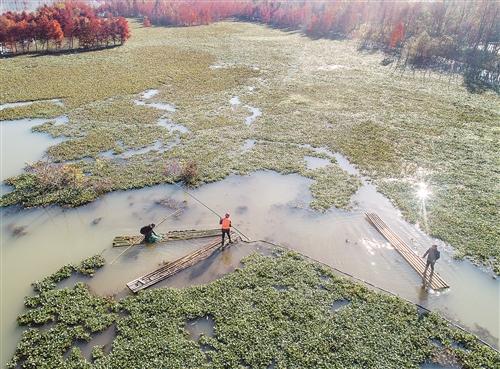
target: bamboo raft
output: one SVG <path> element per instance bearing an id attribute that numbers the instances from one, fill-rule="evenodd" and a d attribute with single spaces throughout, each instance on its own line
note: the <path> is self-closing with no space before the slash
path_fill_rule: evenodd
<path id="1" fill-rule="evenodd" d="M 426 262 L 415 253 L 399 236 L 388 227 L 386 223 L 382 221 L 378 215 L 374 213 L 365 213 L 368 220 L 391 244 L 410 265 L 420 276 L 423 280 L 423 275 L 425 268 Z M 430 287 L 435 290 L 449 288 L 449 286 L 435 271 L 430 282 Z M 427 272 L 427 278 L 429 278 L 430 272 L 430 267 Z"/>
<path id="2" fill-rule="evenodd" d="M 218 229 L 198 230 L 175 230 L 167 232 L 168 233 L 158 234 L 163 238 L 155 243 L 161 243 L 174 240 L 186 240 L 196 238 L 212 237 L 220 235 L 221 231 L 219 227 Z M 145 244 L 144 237 L 143 235 L 126 235 L 122 236 L 116 236 L 113 240 L 113 247 L 127 247 Z"/>
<path id="3" fill-rule="evenodd" d="M 127 283 L 127 287 L 133 292 L 136 293 L 141 290 L 151 286 L 189 267 L 194 265 L 203 260 L 208 258 L 218 250 L 222 248 L 221 239 L 218 237 L 193 252 L 163 266 L 147 274 Z M 236 242 L 240 239 L 235 233 L 231 232 L 231 238 Z M 226 240 L 225 245 L 228 245 L 228 240 Z"/>

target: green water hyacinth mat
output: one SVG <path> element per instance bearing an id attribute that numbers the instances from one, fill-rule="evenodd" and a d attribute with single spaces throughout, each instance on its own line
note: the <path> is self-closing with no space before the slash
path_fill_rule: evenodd
<path id="1" fill-rule="evenodd" d="M 305 259 L 297 253 L 276 249 L 270 257 L 255 253 L 243 259 L 243 267 L 210 284 L 179 289 L 165 288 L 151 289 L 119 300 L 93 295 L 84 282 L 59 290 L 54 284 L 80 270 L 88 271 L 103 264 L 100 259 L 92 258 L 71 269 L 64 267 L 52 276 L 47 277 L 49 288 L 37 288 L 37 294 L 26 298 L 26 311 L 18 317 L 18 324 L 29 327 L 23 334 L 8 367 L 35 368 L 194 368 L 334 368 L 385 369 L 418 368 L 422 362 L 435 362 L 470 369 L 500 368 L 500 353 L 481 343 L 477 338 L 450 325 L 437 314 L 425 312 L 400 298 L 375 292 L 345 278 L 334 275 L 330 269 Z M 214 322 L 214 333 L 193 338 L 186 329 L 187 322 L 209 316 Z M 110 329 L 116 332 L 104 346 L 91 343 L 98 334 Z M 93 348 L 87 358 L 80 348 L 84 344 Z"/>

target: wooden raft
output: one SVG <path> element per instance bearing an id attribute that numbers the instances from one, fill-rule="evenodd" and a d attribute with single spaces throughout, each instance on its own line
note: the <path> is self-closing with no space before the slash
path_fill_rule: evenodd
<path id="1" fill-rule="evenodd" d="M 182 270 L 194 265 L 203 260 L 211 256 L 216 251 L 222 248 L 221 237 L 216 238 L 199 249 L 187 255 L 165 265 L 147 274 L 127 283 L 127 287 L 134 293 L 151 286 L 173 275 Z M 231 232 L 231 237 L 236 243 L 239 239 L 235 233 Z M 228 245 L 228 241 L 226 238 L 225 245 Z"/>
<path id="2" fill-rule="evenodd" d="M 422 279 L 425 268 L 426 261 L 418 256 L 399 236 L 388 227 L 386 223 L 382 221 L 378 215 L 374 213 L 365 213 L 368 220 L 391 244 L 420 276 Z M 435 272 L 434 273 L 430 285 L 432 289 L 437 290 L 447 288 L 450 286 Z M 431 270 L 429 266 L 427 273 L 427 279 L 429 278 Z"/>
<path id="3" fill-rule="evenodd" d="M 167 232 L 168 233 L 158 234 L 163 238 L 155 243 L 161 243 L 173 240 L 184 240 L 196 238 L 211 237 L 215 236 L 220 235 L 221 231 L 218 227 L 217 229 L 199 230 L 175 230 Z M 122 247 L 133 246 L 145 243 L 143 235 L 127 235 L 123 236 L 116 236 L 113 240 L 113 247 Z"/>

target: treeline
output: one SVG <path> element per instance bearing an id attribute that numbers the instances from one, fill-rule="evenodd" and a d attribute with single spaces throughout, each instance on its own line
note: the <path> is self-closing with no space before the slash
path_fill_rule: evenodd
<path id="1" fill-rule="evenodd" d="M 433 68 L 463 74 L 470 87 L 489 87 L 498 90 L 500 79 L 499 49 L 500 45 L 500 2 L 488 0 L 455 0 L 435 2 L 400 1 L 396 2 L 380 0 L 367 1 L 319 0 L 285 1 L 262 0 L 106 0 L 99 10 L 116 15 L 141 18 L 147 27 L 151 24 L 169 26 L 190 26 L 206 24 L 228 18 L 233 18 L 264 23 L 274 27 L 299 30 L 312 37 L 349 38 L 359 39 L 361 48 L 382 50 L 392 56 L 386 62 L 396 61 L 395 65 L 405 68 Z"/>
<path id="2" fill-rule="evenodd" d="M 7 12 L 0 15 L 0 52 L 4 55 L 20 54 L 30 52 L 42 52 L 68 50 L 81 48 L 86 49 L 99 48 L 124 43 L 130 36 L 129 26 L 125 18 L 121 17 L 98 15 L 95 9 L 82 2 L 67 1 L 63 3 L 56 3 L 51 6 L 44 5 L 35 12 Z"/>

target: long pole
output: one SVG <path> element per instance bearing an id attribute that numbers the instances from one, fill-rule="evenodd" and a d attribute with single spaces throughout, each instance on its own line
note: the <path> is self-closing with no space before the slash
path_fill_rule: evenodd
<path id="1" fill-rule="evenodd" d="M 198 199 L 193 195 L 176 183 L 172 183 L 180 189 L 186 194 L 199 203 L 210 211 L 214 214 L 220 218 L 222 218 L 222 216 Z M 247 236 L 236 227 L 234 226 L 232 226 L 233 229 L 248 240 L 250 240 L 251 239 Z"/>
<path id="2" fill-rule="evenodd" d="M 181 209 L 177 209 L 175 212 L 170 214 L 163 219 L 157 224 L 155 225 L 157 226 L 161 225 L 164 222 L 171 217 L 172 217 L 178 214 L 183 210 Z"/>

